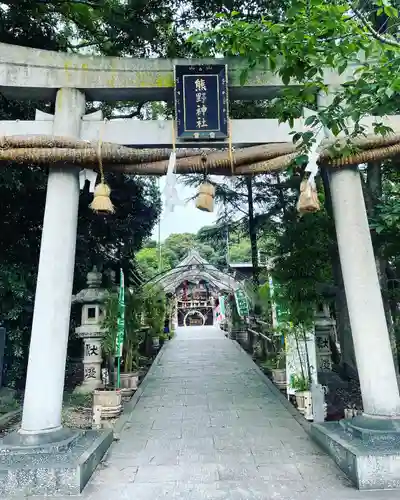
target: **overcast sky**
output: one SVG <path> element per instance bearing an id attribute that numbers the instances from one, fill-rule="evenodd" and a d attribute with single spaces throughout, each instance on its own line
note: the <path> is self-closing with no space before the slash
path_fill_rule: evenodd
<path id="1" fill-rule="evenodd" d="M 174 212 L 166 214 L 164 210 L 161 219 L 161 241 L 165 240 L 171 233 L 196 233 L 201 227 L 211 225 L 217 220 L 217 211 L 210 213 L 199 211 L 195 206 L 195 200 L 188 200 L 184 206 L 179 206 L 175 208 Z M 196 189 L 188 187 L 181 183 L 177 183 L 177 189 L 178 195 L 181 200 L 187 200 L 196 193 Z M 160 190 L 162 194 L 165 184 L 165 175 L 160 180 Z M 154 229 L 152 238 L 158 241 L 158 225 Z M 166 200 L 162 197 L 164 206 Z"/>

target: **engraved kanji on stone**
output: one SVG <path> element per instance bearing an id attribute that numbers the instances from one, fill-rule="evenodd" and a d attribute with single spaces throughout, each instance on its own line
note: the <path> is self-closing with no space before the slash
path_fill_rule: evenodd
<path id="1" fill-rule="evenodd" d="M 331 363 L 329 359 L 321 359 L 320 364 L 320 369 L 324 371 L 327 370 L 331 370 Z"/>
<path id="2" fill-rule="evenodd" d="M 86 367 L 85 370 L 85 379 L 95 379 L 96 377 L 96 371 L 94 367 Z"/>
<path id="3" fill-rule="evenodd" d="M 99 354 L 98 347 L 97 345 L 93 344 L 86 344 L 86 356 L 96 356 Z"/>
<path id="4" fill-rule="evenodd" d="M 317 337 L 316 340 L 317 347 L 320 349 L 329 348 L 329 340 L 325 337 Z"/>

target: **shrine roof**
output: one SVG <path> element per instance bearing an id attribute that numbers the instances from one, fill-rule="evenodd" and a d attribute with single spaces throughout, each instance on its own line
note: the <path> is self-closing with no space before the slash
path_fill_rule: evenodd
<path id="1" fill-rule="evenodd" d="M 224 290 L 231 291 L 239 288 L 239 284 L 233 276 L 220 270 L 202 257 L 197 250 L 191 250 L 180 263 L 176 267 L 165 273 L 160 277 L 157 277 L 152 281 L 163 288 L 165 292 L 174 292 L 179 285 L 185 281 L 199 282 L 201 279 L 209 283 L 214 288 L 218 290 Z"/>

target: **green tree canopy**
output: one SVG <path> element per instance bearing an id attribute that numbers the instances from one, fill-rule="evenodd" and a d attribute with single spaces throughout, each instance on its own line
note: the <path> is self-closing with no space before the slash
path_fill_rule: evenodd
<path id="1" fill-rule="evenodd" d="M 9 383 L 16 380 L 23 384 L 29 344 L 45 199 L 47 174 L 45 170 L 34 167 L 21 169 L 9 167 L 0 171 L 0 204 L 2 215 L 0 226 L 1 241 L 0 250 L 0 321 L 6 326 L 8 333 L 6 352 L 7 378 Z M 106 218 L 95 215 L 88 207 L 92 197 L 87 190 L 81 194 L 80 201 L 76 255 L 75 292 L 86 285 L 86 274 L 94 263 L 105 269 L 112 267 L 118 268 L 120 264 L 129 272 L 132 254 L 140 248 L 144 239 L 150 235 L 161 208 L 159 191 L 151 178 L 138 178 L 111 174 L 108 178 L 112 188 L 112 198 L 117 210 L 115 216 Z M 54 2 L 23 0 L 16 7 L 16 2 L 5 0 L 0 7 L 0 42 L 18 44 L 41 49 L 72 50 L 75 43 L 88 46 L 97 40 L 97 50 L 102 52 L 102 40 L 111 35 L 118 36 L 110 27 L 113 19 L 120 23 L 132 21 L 124 12 L 129 10 L 131 16 L 138 16 L 151 7 L 149 2 L 137 2 L 135 11 L 123 2 L 97 2 L 102 8 L 89 5 L 97 3 L 72 1 Z M 18 102 L 8 100 L 0 94 L 0 119 L 34 119 L 35 108 L 50 112 L 54 112 L 54 103 L 22 101 Z M 132 50 L 145 55 L 146 44 L 156 35 L 149 27 L 146 37 L 143 31 L 131 30 L 137 42 L 135 46 L 130 41 Z M 159 29 L 158 21 L 150 22 L 144 17 L 140 17 L 143 26 L 151 24 L 154 29 Z M 94 106 L 88 103 L 88 111 Z"/>

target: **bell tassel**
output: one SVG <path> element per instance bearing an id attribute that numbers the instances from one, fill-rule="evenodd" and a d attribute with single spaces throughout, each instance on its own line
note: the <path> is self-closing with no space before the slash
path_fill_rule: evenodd
<path id="1" fill-rule="evenodd" d="M 115 213 L 115 209 L 110 198 L 111 190 L 107 184 L 102 181 L 95 188 L 93 200 L 91 204 L 89 205 L 92 210 L 97 213 L 110 214 Z"/>
<path id="2" fill-rule="evenodd" d="M 102 141 L 100 136 L 98 144 L 98 157 L 99 167 L 101 178 L 100 183 L 95 187 L 93 200 L 89 207 L 95 212 L 99 214 L 115 214 L 115 209 L 110 198 L 111 190 L 109 186 L 105 182 L 102 159 Z M 104 124 L 105 126 L 106 121 L 105 119 Z"/>

